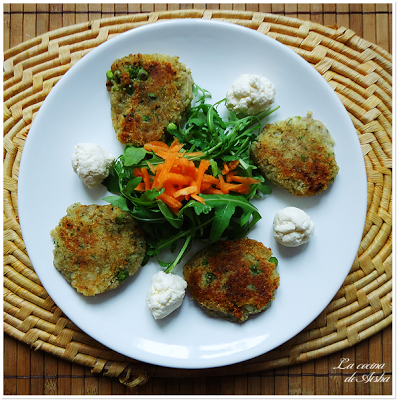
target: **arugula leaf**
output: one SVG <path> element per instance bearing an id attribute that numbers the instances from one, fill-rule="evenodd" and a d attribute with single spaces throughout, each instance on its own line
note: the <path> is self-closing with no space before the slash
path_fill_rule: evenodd
<path id="1" fill-rule="evenodd" d="M 131 194 L 142 180 L 142 177 L 138 177 L 128 181 L 127 185 L 125 187 L 122 191 L 122 194 L 128 198 L 132 195 Z"/>
<path id="2" fill-rule="evenodd" d="M 119 178 L 117 174 L 117 172 L 116 174 L 113 167 L 108 176 L 102 183 L 107 189 L 109 192 L 114 193 L 119 193 Z"/>
<path id="3" fill-rule="evenodd" d="M 227 195 L 202 195 L 203 198 L 206 204 L 215 210 L 215 217 L 210 234 L 210 240 L 214 242 L 220 239 L 228 226 L 231 218 L 236 211 L 236 206 L 242 209 L 243 213 L 240 219 L 240 226 L 243 226 L 249 223 L 249 220 L 252 216 L 254 223 L 250 224 L 250 228 L 258 221 L 261 219 L 258 209 L 254 206 L 242 196 L 226 194 Z"/>
<path id="4" fill-rule="evenodd" d="M 213 225 L 210 232 L 210 241 L 215 242 L 221 238 L 223 233 L 229 224 L 231 218 L 236 208 L 230 203 L 226 203 L 221 207 L 215 207 L 215 217 Z"/>
<path id="5" fill-rule="evenodd" d="M 143 148 L 138 148 L 131 146 L 127 146 L 122 157 L 123 162 L 124 166 L 133 166 L 137 164 L 142 160 L 143 160 L 148 152 Z"/>
<path id="6" fill-rule="evenodd" d="M 122 211 L 130 211 L 128 205 L 127 206 L 127 201 L 124 197 L 118 196 L 109 196 L 103 199 L 104 200 L 108 202 L 114 206 L 121 208 Z"/>
<path id="7" fill-rule="evenodd" d="M 181 218 L 179 218 L 172 213 L 166 204 L 159 200 L 156 200 L 159 209 L 166 219 L 174 228 L 178 228 L 182 225 L 183 221 Z"/>

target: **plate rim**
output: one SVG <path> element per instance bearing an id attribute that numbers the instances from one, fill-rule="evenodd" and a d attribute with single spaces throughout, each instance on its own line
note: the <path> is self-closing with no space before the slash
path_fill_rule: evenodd
<path id="1" fill-rule="evenodd" d="M 200 21 L 200 24 L 205 23 L 216 24 L 229 25 L 235 28 L 251 31 L 249 28 L 242 27 L 231 23 L 220 21 L 207 20 L 197 19 L 193 19 L 188 22 L 184 20 L 157 21 L 162 23 L 161 25 L 168 24 L 173 24 L 173 25 L 177 23 L 183 25 L 190 23 L 194 20 Z M 150 24 L 138 27 L 130 31 L 124 32 L 99 46 L 94 49 L 83 58 L 82 60 L 89 56 L 99 49 L 102 46 L 118 38 L 122 35 L 132 34 L 131 32 L 139 30 L 147 29 L 156 25 L 160 25 L 161 24 Z M 276 40 L 265 35 L 259 32 L 252 30 L 253 33 L 260 35 L 265 38 L 272 40 L 276 43 L 279 43 L 279 46 L 287 48 L 286 46 L 280 43 Z M 48 98 L 51 100 L 51 93 L 57 93 L 52 90 L 46 98 L 42 106 L 43 107 Z M 291 55 L 292 53 L 301 59 L 306 63 L 308 63 L 304 59 L 297 54 L 291 50 L 289 50 Z M 181 368 L 191 368 L 196 369 L 197 367 L 184 366 Z M 74 66 L 68 71 L 67 71 L 60 81 L 65 77 Z M 215 366 L 231 365 L 229 364 L 220 364 Z M 21 165 L 22 167 L 23 159 L 23 155 L 22 153 Z M 365 219 L 363 219 L 362 227 L 364 227 Z M 322 77 L 318 72 L 319 71 L 314 70 L 318 75 Z M 159 364 L 158 365 L 168 366 L 169 365 Z M 198 368 L 209 368 L 204 366 Z M 23 232 L 22 222 L 21 223 L 21 228 Z M 18 197 L 18 203 L 19 201 L 19 195 Z M 366 172 L 365 169 L 364 167 L 364 172 Z M 317 316 L 312 319 L 314 320 Z M 32 129 L 34 126 L 32 124 Z M 239 360 L 235 362 L 240 362 Z M 358 246 L 360 242 L 359 240 Z M 69 316 L 69 318 L 73 321 Z M 19 187 L 19 180 L 18 185 Z"/>

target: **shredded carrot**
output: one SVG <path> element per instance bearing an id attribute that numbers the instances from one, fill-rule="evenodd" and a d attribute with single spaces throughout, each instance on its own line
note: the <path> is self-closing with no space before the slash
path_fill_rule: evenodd
<path id="1" fill-rule="evenodd" d="M 163 142 L 155 141 L 145 144 L 144 149 L 152 152 L 165 161 L 155 166 L 147 162 L 148 167 L 136 168 L 132 171 L 136 177 L 142 177 L 143 181 L 136 187 L 136 191 L 144 191 L 152 189 L 160 190 L 164 187 L 164 192 L 156 197 L 165 203 L 173 213 L 177 214 L 183 205 L 182 201 L 193 199 L 204 204 L 206 203 L 199 193 L 206 194 L 226 194 L 232 191 L 238 193 L 249 193 L 251 184 L 259 183 L 259 181 L 253 178 L 239 176 L 236 169 L 239 164 L 239 160 L 224 163 L 221 173 L 216 177 L 206 173 L 210 165 L 210 160 L 201 159 L 197 168 L 194 162 L 186 157 L 186 153 L 183 149 L 183 146 L 176 137 L 170 146 Z M 189 153 L 190 157 L 203 155 L 202 151 L 201 152 Z"/>
<path id="2" fill-rule="evenodd" d="M 144 182 L 142 182 L 138 184 L 135 189 L 137 191 L 143 192 L 147 189 L 145 189 L 145 185 Z"/>
<path id="3" fill-rule="evenodd" d="M 230 183 L 231 182 L 232 182 L 234 177 L 237 173 L 237 171 L 233 170 L 235 171 L 231 170 L 233 171 L 230 171 L 225 174 L 226 180 L 226 182 Z"/>
<path id="4" fill-rule="evenodd" d="M 174 197 L 183 196 L 187 196 L 193 194 L 194 194 L 197 192 L 197 188 L 194 186 L 189 186 L 178 190 L 174 193 Z"/>
<path id="5" fill-rule="evenodd" d="M 210 162 L 207 160 L 204 159 L 200 161 L 200 164 L 197 171 L 196 182 L 197 187 L 198 189 L 202 187 L 201 186 L 205 172 L 209 167 L 210 166 Z"/>
<path id="6" fill-rule="evenodd" d="M 161 141 L 152 141 L 150 142 L 145 144 L 144 146 L 145 150 L 149 150 L 148 151 L 152 148 L 156 147 L 161 148 L 165 150 L 169 150 L 167 149 L 169 148 L 167 144 Z"/>
<path id="7" fill-rule="evenodd" d="M 204 174 L 202 182 L 204 183 L 215 184 L 215 185 L 218 184 L 219 180 L 219 179 L 214 177 L 214 176 L 206 174 Z"/>
<path id="8" fill-rule="evenodd" d="M 188 185 L 192 182 L 192 178 L 188 176 L 181 174 L 170 172 L 167 175 L 163 176 L 163 178 L 161 182 L 159 180 L 159 184 L 167 182 L 176 185 L 180 185 L 183 187 Z"/>
<path id="9" fill-rule="evenodd" d="M 233 172 L 229 172 L 226 176 L 227 180 L 227 182 L 236 182 L 247 184 L 249 185 L 259 183 L 260 181 L 254 178 L 238 176 L 235 173 L 231 176 L 230 181 L 228 179 L 228 175 L 236 171 L 231 171 Z"/>
<path id="10" fill-rule="evenodd" d="M 177 209 L 181 208 L 183 204 L 176 199 L 172 196 L 169 195 L 164 192 L 157 197 L 157 198 L 162 201 L 166 204 L 173 208 Z"/>
<path id="11" fill-rule="evenodd" d="M 141 168 L 142 173 L 143 181 L 145 185 L 145 190 L 150 190 L 151 188 L 151 184 L 150 179 L 147 168 L 143 167 L 144 168 Z"/>
<path id="12" fill-rule="evenodd" d="M 137 177 L 141 177 L 143 176 L 140 168 L 136 168 L 133 170 L 133 174 Z"/>
<path id="13" fill-rule="evenodd" d="M 162 186 L 167 176 L 170 172 L 172 166 L 176 158 L 176 155 L 174 154 L 166 158 L 162 168 L 157 178 L 158 184 Z"/>
<path id="14" fill-rule="evenodd" d="M 218 194 L 223 195 L 226 193 L 222 191 L 222 190 L 211 187 L 202 191 L 203 194 Z"/>
<path id="15" fill-rule="evenodd" d="M 232 191 L 239 193 L 246 194 L 248 194 L 250 191 L 250 185 L 246 184 L 236 184 L 232 186 L 234 187 L 230 187 L 229 190 Z"/>
<path id="16" fill-rule="evenodd" d="M 182 145 L 176 137 L 173 142 L 169 148 L 169 152 L 173 153 L 177 153 L 178 152 L 182 149 L 183 145 L 183 143 Z"/>
<path id="17" fill-rule="evenodd" d="M 203 198 L 198 195 L 194 194 L 192 194 L 191 197 L 197 201 L 203 204 L 205 204 L 205 202 Z"/>
<path id="18" fill-rule="evenodd" d="M 240 160 L 234 160 L 236 161 L 231 161 L 228 166 L 225 162 L 224 165 L 224 167 L 222 171 L 222 174 L 225 175 L 229 172 L 233 170 L 238 167 L 239 161 Z"/>
<path id="19" fill-rule="evenodd" d="M 219 182 L 217 186 L 222 192 L 226 194 L 229 193 L 229 189 L 231 185 L 226 182 L 221 174 L 218 175 L 219 181 Z"/>

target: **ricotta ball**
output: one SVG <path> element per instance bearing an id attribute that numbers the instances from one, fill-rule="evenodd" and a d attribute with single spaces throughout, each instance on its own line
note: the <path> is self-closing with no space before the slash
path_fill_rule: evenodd
<path id="1" fill-rule="evenodd" d="M 274 238 L 281 244 L 287 247 L 296 247 L 309 241 L 314 234 L 315 226 L 313 222 L 307 213 L 300 209 L 295 207 L 286 207 L 276 213 L 273 222 L 273 230 Z"/>
<path id="2" fill-rule="evenodd" d="M 273 83 L 265 77 L 260 75 L 243 74 L 234 81 L 228 90 L 226 96 L 227 103 L 227 108 L 237 114 L 251 115 L 255 115 L 269 108 L 274 101 L 275 101 L 276 89 Z"/>
<path id="3" fill-rule="evenodd" d="M 160 319 L 164 318 L 180 307 L 183 301 L 187 284 L 185 280 L 181 277 L 170 273 L 165 273 L 164 271 L 160 271 L 152 277 L 151 286 L 147 293 L 146 300 L 147 304 L 155 319 Z"/>
<path id="4" fill-rule="evenodd" d="M 112 154 L 97 144 L 91 143 L 80 143 L 75 148 L 71 160 L 73 169 L 86 186 L 92 188 L 100 183 L 109 175 L 111 167 L 115 158 Z"/>

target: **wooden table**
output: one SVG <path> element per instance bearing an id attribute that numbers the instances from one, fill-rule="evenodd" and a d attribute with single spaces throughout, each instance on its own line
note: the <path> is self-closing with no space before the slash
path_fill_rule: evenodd
<path id="1" fill-rule="evenodd" d="M 382 331 L 352 347 L 312 361 L 288 367 L 235 376 L 180 378 L 151 378 L 145 385 L 131 388 L 121 384 L 118 380 L 91 373 L 89 368 L 63 360 L 43 351 L 33 351 L 25 344 L 5 335 L 4 340 L 4 394 L 9 395 L 227 395 L 386 395 L 392 394 L 392 326 Z M 331 26 L 345 26 L 355 31 L 358 35 L 392 53 L 392 4 L 195 4 L 133 4 L 4 4 L 4 32 L 3 43 L 6 50 L 34 37 L 55 29 L 91 20 L 134 13 L 199 8 L 250 11 L 278 14 Z M 359 364 L 384 364 L 382 382 L 364 382 L 371 371 L 370 365 L 362 369 Z M 353 364 L 350 369 L 337 368 L 345 358 L 344 367 Z"/>

